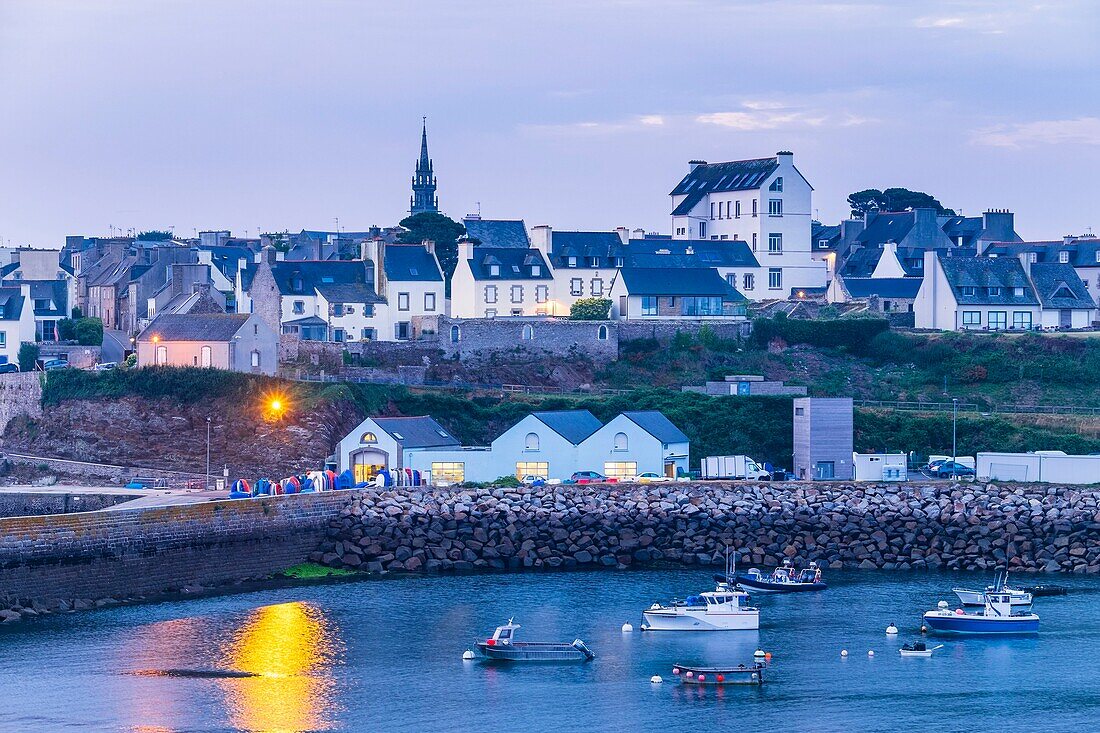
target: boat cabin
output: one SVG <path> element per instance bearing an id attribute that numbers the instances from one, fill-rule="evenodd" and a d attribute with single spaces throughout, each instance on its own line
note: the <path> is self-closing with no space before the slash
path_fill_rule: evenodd
<path id="1" fill-rule="evenodd" d="M 486 643 L 491 646 L 502 645 L 506 645 L 511 643 L 513 639 L 515 630 L 520 628 L 520 625 L 514 623 L 510 620 L 507 624 L 497 627 L 492 637 Z"/>

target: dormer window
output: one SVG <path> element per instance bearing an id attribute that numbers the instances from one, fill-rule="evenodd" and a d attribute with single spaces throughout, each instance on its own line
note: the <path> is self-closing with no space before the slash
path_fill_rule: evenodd
<path id="1" fill-rule="evenodd" d="M 615 267 L 620 268 L 624 266 L 624 259 L 621 257 L 615 257 Z M 1097 256 L 1098 254 L 1097 261 L 1100 262 L 1100 251 L 1098 251 Z"/>
<path id="2" fill-rule="evenodd" d="M 567 258 L 567 266 L 572 268 L 577 266 L 577 262 L 576 257 L 572 256 Z"/>
<path id="3" fill-rule="evenodd" d="M 1038 257 L 1036 252 L 1029 252 L 1028 257 L 1029 263 L 1033 264 L 1037 262 Z M 1100 257 L 1098 257 L 1098 261 L 1100 261 Z"/>
<path id="4" fill-rule="evenodd" d="M 541 270 L 540 266 L 536 265 L 531 265 L 531 273 L 532 277 L 537 277 L 541 275 Z"/>
<path id="5" fill-rule="evenodd" d="M 590 267 L 598 267 L 599 263 L 599 257 L 590 257 L 588 262 Z"/>
<path id="6" fill-rule="evenodd" d="M 304 281 L 300 275 L 294 275 L 291 280 L 291 288 L 294 293 L 299 293 L 303 292 L 304 286 Z"/>
<path id="7" fill-rule="evenodd" d="M 990 287 L 987 290 L 988 295 L 992 297 L 1000 296 L 1001 292 L 1001 287 Z"/>
<path id="8" fill-rule="evenodd" d="M 972 286 L 963 286 L 960 288 L 962 296 L 974 296 L 976 293 L 976 288 Z"/>
<path id="9" fill-rule="evenodd" d="M 783 177 L 777 177 L 772 183 L 769 188 L 770 191 L 777 192 L 783 192 Z"/>
<path id="10" fill-rule="evenodd" d="M 1024 297 L 1024 287 L 1013 287 L 1013 293 L 1014 297 Z"/>
<path id="11" fill-rule="evenodd" d="M 1069 263 L 1069 252 L 1064 250 L 1059 252 L 1059 263 Z"/>
<path id="12" fill-rule="evenodd" d="M 500 273 L 499 265 L 491 264 L 489 270 L 490 276 L 498 277 Z"/>

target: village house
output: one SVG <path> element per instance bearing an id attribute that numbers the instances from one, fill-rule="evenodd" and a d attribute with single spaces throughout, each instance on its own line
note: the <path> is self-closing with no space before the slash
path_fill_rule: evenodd
<path id="1" fill-rule="evenodd" d="M 0 364 L 17 363 L 19 349 L 24 342 L 35 342 L 35 321 L 32 305 L 31 286 L 28 282 L 19 284 L 0 286 Z"/>
<path id="2" fill-rule="evenodd" d="M 728 319 L 745 319 L 747 299 L 713 268 L 681 267 L 672 269 L 628 267 L 620 271 L 611 289 L 611 318 L 625 320 L 668 319 L 689 320 Z"/>
<path id="3" fill-rule="evenodd" d="M 189 366 L 274 375 L 277 367 L 278 334 L 258 315 L 224 314 L 163 314 L 155 318 L 136 339 L 137 366 Z"/>
<path id="4" fill-rule="evenodd" d="M 461 239 L 458 244 L 458 262 L 452 279 L 451 298 L 451 318 L 492 318 L 500 316 L 540 316 L 551 315 L 551 289 L 554 284 L 554 274 L 540 251 L 529 247 L 498 247 L 475 245 L 470 239 Z"/>

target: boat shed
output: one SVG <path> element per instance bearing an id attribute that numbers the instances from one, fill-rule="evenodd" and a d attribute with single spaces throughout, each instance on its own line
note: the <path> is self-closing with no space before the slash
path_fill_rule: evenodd
<path id="1" fill-rule="evenodd" d="M 1070 455 L 1060 451 L 1037 451 L 1028 453 L 1010 453 L 978 452 L 977 457 L 976 477 L 980 481 L 999 481 L 1040 482 L 1070 484 L 1100 484 L 1100 455 Z"/>

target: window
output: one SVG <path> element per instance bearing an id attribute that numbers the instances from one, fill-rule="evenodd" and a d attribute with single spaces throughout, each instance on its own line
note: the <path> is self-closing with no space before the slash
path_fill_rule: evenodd
<path id="1" fill-rule="evenodd" d="M 1003 311 L 990 311 L 988 314 L 988 325 L 991 330 L 1002 330 L 1006 328 L 1007 324 L 1007 313 Z"/>
<path id="2" fill-rule="evenodd" d="M 795 410 L 795 414 L 796 416 L 800 416 L 804 415 L 804 411 L 805 411 L 803 407 L 796 407 Z"/>
<path id="3" fill-rule="evenodd" d="M 537 433 L 531 432 L 525 436 L 524 451 L 536 451 L 540 450 L 540 437 Z"/>
<path id="4" fill-rule="evenodd" d="M 699 224 L 699 234 L 700 238 L 706 238 L 707 234 L 707 226 L 705 221 L 701 221 Z"/>
<path id="5" fill-rule="evenodd" d="M 1001 287 L 988 287 L 987 292 L 989 296 L 1000 296 L 1001 292 Z"/>
<path id="6" fill-rule="evenodd" d="M 259 350 L 253 350 L 251 353 L 251 365 L 254 369 L 260 367 L 261 363 L 261 356 Z"/>
<path id="7" fill-rule="evenodd" d="M 521 340 L 533 340 L 533 328 L 530 324 L 525 324 L 522 329 L 521 334 Z"/>
<path id="8" fill-rule="evenodd" d="M 972 286 L 961 286 L 961 292 L 963 296 L 974 296 L 976 293 L 976 288 Z"/>
<path id="9" fill-rule="evenodd" d="M 292 308 L 292 312 L 299 315 L 304 314 L 304 301 L 298 300 L 293 302 Z"/>
<path id="10" fill-rule="evenodd" d="M 512 303 L 522 303 L 524 298 L 523 293 L 523 285 L 512 285 L 510 291 L 510 298 Z"/>
<path id="11" fill-rule="evenodd" d="M 335 328 L 333 334 L 333 342 L 341 343 L 345 341 L 345 330 L 342 328 Z"/>
<path id="12" fill-rule="evenodd" d="M 769 268 L 769 289 L 776 290 L 782 288 L 782 269 L 778 268 Z"/>
<path id="13" fill-rule="evenodd" d="M 567 267 L 573 268 L 577 266 L 577 261 L 575 256 L 571 256 L 567 258 Z"/>
<path id="14" fill-rule="evenodd" d="M 781 254 L 783 250 L 783 241 L 781 233 L 770 233 L 768 238 L 769 240 L 769 253 L 774 254 Z"/>
<path id="15" fill-rule="evenodd" d="M 458 343 L 461 338 L 461 331 L 460 327 L 456 325 L 452 325 L 450 329 L 450 341 L 453 343 Z"/>
<path id="16" fill-rule="evenodd" d="M 739 200 L 734 203 L 735 211 L 734 218 L 741 218 L 741 203 Z"/>
<path id="17" fill-rule="evenodd" d="M 533 277 L 537 277 L 541 276 L 541 267 L 538 265 L 531 265 L 531 274 Z"/>
<path id="18" fill-rule="evenodd" d="M 43 310 L 49 310 L 51 307 L 51 302 L 49 299 L 35 298 L 34 301 L 34 310 L 40 311 Z"/>
<path id="19" fill-rule="evenodd" d="M 1032 328 L 1032 313 L 1025 311 L 1017 311 L 1013 313 L 1013 329 L 1017 329 L 1028 330 Z"/>
<path id="20" fill-rule="evenodd" d="M 1095 261 L 1100 264 L 1100 249 L 1098 249 L 1095 255 Z"/>
<path id="21" fill-rule="evenodd" d="M 962 314 L 962 324 L 965 326 L 980 326 L 982 322 L 981 319 L 981 312 L 977 311 L 964 311 Z"/>
<path id="22" fill-rule="evenodd" d="M 494 284 L 489 286 L 485 286 L 485 295 L 484 299 L 486 303 L 497 303 L 497 288 Z"/>
<path id="23" fill-rule="evenodd" d="M 372 444 L 377 442 L 377 437 L 375 433 L 368 431 L 363 434 L 360 439 L 361 444 Z"/>
<path id="24" fill-rule="evenodd" d="M 497 314 L 497 309 L 485 309 L 485 318 L 495 318 Z"/>
<path id="25" fill-rule="evenodd" d="M 620 462 L 605 462 L 603 474 L 609 478 L 625 479 L 637 475 L 637 461 L 622 461 Z"/>
<path id="26" fill-rule="evenodd" d="M 751 250 L 756 253 L 757 249 L 757 233 L 752 233 L 751 246 Z"/>
<path id="27" fill-rule="evenodd" d="M 754 198 L 752 201 L 752 217 L 758 217 L 758 204 L 757 199 Z"/>
<path id="28" fill-rule="evenodd" d="M 608 340 L 608 330 L 606 325 L 600 325 L 597 332 L 597 340 Z"/>
<path id="29" fill-rule="evenodd" d="M 408 340 L 410 336 L 410 322 L 405 321 L 395 323 L 395 339 L 400 340 Z"/>
<path id="30" fill-rule="evenodd" d="M 406 293 L 398 293 L 398 311 L 409 311 L 409 293 L 405 292 Z"/>
<path id="31" fill-rule="evenodd" d="M 627 451 L 629 445 L 628 436 L 622 432 L 615 433 L 613 440 L 613 450 L 618 451 Z"/>
<path id="32" fill-rule="evenodd" d="M 431 475 L 433 483 L 440 484 L 459 484 L 465 482 L 464 467 L 464 462 L 431 462 Z"/>
<path id="33" fill-rule="evenodd" d="M 715 217 L 715 206 L 714 202 L 710 202 L 710 218 L 712 221 Z M 719 218 L 721 218 L 721 205 L 719 202 Z"/>
<path id="34" fill-rule="evenodd" d="M 594 296 L 602 296 L 604 291 L 604 281 L 600 278 L 593 278 L 590 283 L 591 289 L 591 294 Z"/>
<path id="35" fill-rule="evenodd" d="M 681 301 L 681 314 L 687 316 L 715 316 L 722 315 L 722 300 L 720 296 L 684 296 Z"/>
<path id="36" fill-rule="evenodd" d="M 424 307 L 425 311 L 431 312 L 435 311 L 436 307 L 436 294 L 431 292 L 424 294 Z"/>
<path id="37" fill-rule="evenodd" d="M 346 305 L 345 307 L 344 305 L 344 310 L 345 314 L 350 315 L 354 315 L 354 307 L 350 305 Z"/>
<path id="38" fill-rule="evenodd" d="M 156 347 L 156 352 L 155 363 L 158 365 L 167 365 L 167 350 L 166 346 L 161 345 Z"/>
<path id="39" fill-rule="evenodd" d="M 365 317 L 373 317 L 375 314 L 375 309 L 374 304 L 365 304 L 364 306 L 363 313 Z"/>
<path id="40" fill-rule="evenodd" d="M 493 264 L 489 267 L 490 272 L 490 276 L 495 277 L 499 276 L 500 272 L 499 265 Z"/>
<path id="41" fill-rule="evenodd" d="M 1069 263 L 1069 251 L 1059 251 L 1059 263 Z"/>
<path id="42" fill-rule="evenodd" d="M 769 216 L 777 217 L 783 214 L 782 199 L 769 199 Z"/>
<path id="43" fill-rule="evenodd" d="M 583 281 L 579 278 L 572 278 L 570 281 L 570 294 L 574 296 L 578 296 L 583 295 Z"/>
<path id="44" fill-rule="evenodd" d="M 614 257 L 614 266 L 617 268 L 621 268 L 624 264 L 624 258 L 620 257 Z M 1098 257 L 1098 261 L 1100 261 L 1100 257 Z M 1100 255 L 1100 252 L 1097 253 Z"/>
<path id="45" fill-rule="evenodd" d="M 523 316 L 523 311 L 519 308 L 512 308 L 510 311 L 510 315 L 514 317 Z"/>
<path id="46" fill-rule="evenodd" d="M 658 312 L 657 296 L 643 296 L 641 299 L 641 315 L 646 316 L 656 316 Z"/>
<path id="47" fill-rule="evenodd" d="M 535 476 L 545 480 L 549 478 L 548 462 L 521 461 L 516 463 L 516 478 L 521 480 L 528 476 Z"/>
<path id="48" fill-rule="evenodd" d="M 1037 262 L 1037 253 L 1035 252 L 1031 252 L 1028 254 L 1028 258 L 1029 262 L 1033 264 Z M 1100 253 L 1097 254 L 1100 255 Z"/>
<path id="49" fill-rule="evenodd" d="M 783 177 L 777 177 L 772 183 L 769 187 L 769 190 L 775 192 L 783 192 Z"/>
<path id="50" fill-rule="evenodd" d="M 0 348 L 7 345 L 6 331 L 0 331 Z"/>
<path id="51" fill-rule="evenodd" d="M 538 285 L 535 289 L 535 299 L 536 303 L 543 303 L 547 302 L 548 298 L 548 286 L 542 285 Z"/>
<path id="52" fill-rule="evenodd" d="M 200 366 L 208 368 L 212 366 L 212 351 L 211 347 L 207 345 L 203 345 L 200 350 Z"/>
<path id="53" fill-rule="evenodd" d="M 344 308 L 343 304 L 339 303 L 333 303 L 332 306 L 332 314 L 335 316 L 340 316 L 344 315 Z"/>
<path id="54" fill-rule="evenodd" d="M 369 328 L 365 327 L 361 329 L 361 339 L 365 341 L 375 341 L 375 328 Z"/>

